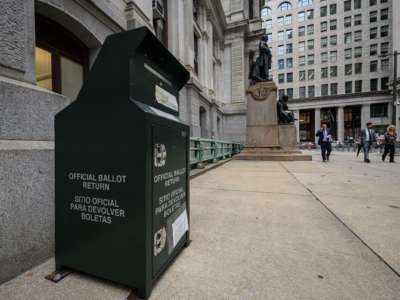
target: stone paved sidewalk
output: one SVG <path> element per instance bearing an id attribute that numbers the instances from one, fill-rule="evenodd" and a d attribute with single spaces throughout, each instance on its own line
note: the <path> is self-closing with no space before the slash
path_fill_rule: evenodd
<path id="1" fill-rule="evenodd" d="M 334 153 L 330 163 L 322 163 L 315 152 L 314 162 L 266 162 L 232 161 L 191 181 L 191 235 L 193 242 L 180 256 L 155 287 L 151 299 L 400 299 L 400 184 L 400 164 L 381 163 L 378 156 L 372 156 L 373 160 L 369 166 L 354 158 L 354 154 Z M 0 287 L 0 299 L 126 299 L 129 289 L 79 274 L 72 274 L 56 285 L 42 278 L 54 268 L 51 260 Z"/>

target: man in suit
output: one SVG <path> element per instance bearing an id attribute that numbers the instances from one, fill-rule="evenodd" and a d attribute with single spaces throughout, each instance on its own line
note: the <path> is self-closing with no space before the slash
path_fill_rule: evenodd
<path id="1" fill-rule="evenodd" d="M 376 138 L 374 130 L 372 128 L 372 124 L 373 123 L 369 122 L 366 124 L 366 128 L 363 129 L 361 133 L 361 146 L 363 147 L 364 155 L 364 162 L 366 163 L 370 163 L 369 154 L 370 149 L 372 144 L 376 141 Z"/>
<path id="2" fill-rule="evenodd" d="M 318 138 L 318 145 L 320 145 L 321 149 L 321 153 L 323 162 L 329 161 L 329 158 L 331 153 L 332 147 L 331 149 L 332 137 L 332 131 L 329 127 L 328 129 L 326 123 L 322 123 L 322 127 L 317 131 L 316 135 Z"/>

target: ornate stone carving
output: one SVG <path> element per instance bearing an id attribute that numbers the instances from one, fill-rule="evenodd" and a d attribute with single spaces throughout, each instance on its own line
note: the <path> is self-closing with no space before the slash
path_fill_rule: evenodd
<path id="1" fill-rule="evenodd" d="M 277 89 L 275 85 L 270 82 L 260 82 L 250 86 L 247 90 L 247 93 L 251 94 L 253 99 L 257 101 L 264 101 L 267 97 L 269 93 L 273 91 L 277 91 Z"/>

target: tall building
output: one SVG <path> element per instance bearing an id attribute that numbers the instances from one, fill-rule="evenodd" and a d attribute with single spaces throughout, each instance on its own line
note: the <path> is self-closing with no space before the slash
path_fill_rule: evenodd
<path id="1" fill-rule="evenodd" d="M 390 0 L 298 0 L 294 1 L 273 0 L 262 3 L 261 11 L 262 25 L 269 37 L 274 59 L 272 73 L 280 95 L 287 94 L 291 98 L 290 108 L 294 110 L 297 118 L 298 135 L 298 141 L 314 141 L 314 131 L 319 128 L 321 121 L 326 121 L 333 130 L 336 139 L 340 141 L 358 137 L 361 129 L 367 121 L 374 122 L 377 132 L 383 132 L 392 121 L 393 104 L 392 97 L 389 92 L 389 83 L 392 79 L 393 56 L 391 56 L 393 44 L 392 16 L 398 17 Z"/>

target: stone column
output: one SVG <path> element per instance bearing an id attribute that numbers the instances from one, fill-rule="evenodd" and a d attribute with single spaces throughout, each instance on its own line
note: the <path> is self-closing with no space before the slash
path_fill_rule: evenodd
<path id="1" fill-rule="evenodd" d="M 397 131 L 396 129 L 398 136 L 397 134 L 398 138 L 398 141 L 400 141 L 400 105 L 396 105 L 396 127 Z"/>
<path id="2" fill-rule="evenodd" d="M 316 131 L 321 127 L 321 113 L 320 108 L 315 108 L 314 123 L 314 131 Z M 315 138 L 315 143 L 319 142 L 318 141 L 318 139 L 316 136 Z M 314 135 L 316 134 L 314 133 L 316 132 L 312 133 Z"/>
<path id="3" fill-rule="evenodd" d="M 342 107 L 338 107 L 337 110 L 337 139 L 339 142 L 343 142 L 344 140 L 344 108 Z"/>
<path id="4" fill-rule="evenodd" d="M 370 104 L 363 104 L 361 110 L 361 128 L 363 128 L 367 125 L 366 124 L 370 119 Z"/>
<path id="5" fill-rule="evenodd" d="M 300 141 L 300 132 L 299 134 L 300 128 L 300 112 L 299 110 L 295 110 L 296 111 L 293 111 L 295 120 L 296 134 L 296 138 L 298 144 Z"/>

